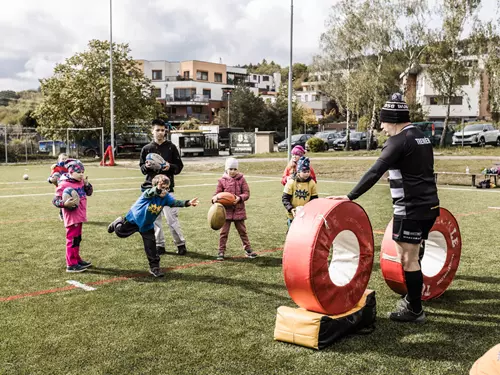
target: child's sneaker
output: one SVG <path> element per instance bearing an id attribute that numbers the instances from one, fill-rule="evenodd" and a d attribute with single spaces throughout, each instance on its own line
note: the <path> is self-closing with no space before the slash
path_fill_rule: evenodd
<path id="1" fill-rule="evenodd" d="M 422 309 L 419 313 L 414 313 L 409 307 L 390 313 L 389 314 L 389 319 L 393 321 L 402 322 L 425 323 L 426 319 L 426 315 Z"/>
<path id="2" fill-rule="evenodd" d="M 83 272 L 87 270 L 88 269 L 84 267 L 79 264 L 78 264 L 71 266 L 67 266 L 66 271 L 66 272 L 71 273 L 78 273 Z"/>
<path id="3" fill-rule="evenodd" d="M 185 245 L 179 245 L 178 248 L 177 254 L 183 256 L 187 253 L 187 250 Z"/>
<path id="4" fill-rule="evenodd" d="M 257 254 L 250 249 L 251 250 L 245 250 L 246 256 L 247 258 L 251 258 L 252 259 L 257 257 Z"/>
<path id="5" fill-rule="evenodd" d="M 165 275 L 161 270 L 160 268 L 156 267 L 151 269 L 150 268 L 149 273 L 152 275 L 156 278 L 163 277 Z"/>
<path id="6" fill-rule="evenodd" d="M 115 230 L 115 225 L 123 220 L 122 217 L 119 217 L 116 219 L 110 224 L 109 225 L 107 229 L 108 233 L 113 233 Z"/>
<path id="7" fill-rule="evenodd" d="M 225 257 L 224 253 L 220 252 L 219 252 L 217 257 L 216 260 L 219 261 L 224 261 Z"/>
<path id="8" fill-rule="evenodd" d="M 91 262 L 87 262 L 87 261 L 82 260 L 78 263 L 81 267 L 86 268 L 88 268 L 92 266 L 92 263 Z"/>

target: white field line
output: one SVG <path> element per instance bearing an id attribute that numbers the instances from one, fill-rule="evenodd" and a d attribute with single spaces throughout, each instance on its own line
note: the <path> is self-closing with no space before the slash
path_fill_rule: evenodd
<path id="1" fill-rule="evenodd" d="M 12 195 L 8 195 L 0 196 L 0 198 L 19 198 L 24 197 L 47 196 L 53 196 L 55 193 L 41 193 L 39 194 L 34 194 Z M 94 193 L 105 193 L 109 192 L 128 191 L 138 191 L 137 187 L 132 188 L 114 189 L 98 190 L 94 190 Z M 176 186 L 176 188 L 187 188 L 191 187 L 210 186 L 215 187 L 215 183 L 208 183 L 206 184 L 181 185 Z M 260 183 L 273 182 L 273 180 L 261 180 L 259 181 L 248 181 L 250 184 L 255 183 Z"/>
<path id="2" fill-rule="evenodd" d="M 489 209 L 500 210 L 500 207 L 488 207 Z"/>
<path id="3" fill-rule="evenodd" d="M 90 286 L 79 282 L 74 280 L 67 280 L 66 282 L 69 284 L 74 285 L 74 286 L 82 289 L 86 291 L 94 291 L 97 289 L 95 288 Z"/>

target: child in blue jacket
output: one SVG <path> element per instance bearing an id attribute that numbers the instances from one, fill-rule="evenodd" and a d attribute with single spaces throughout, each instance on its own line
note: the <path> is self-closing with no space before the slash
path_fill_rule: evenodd
<path id="1" fill-rule="evenodd" d="M 199 202 L 197 198 L 190 200 L 177 200 L 168 192 L 170 185 L 170 181 L 168 177 L 160 174 L 154 177 L 152 181 L 152 187 L 144 191 L 140 198 L 135 202 L 125 217 L 119 217 L 108 226 L 108 232 L 111 233 L 115 232 L 118 237 L 125 238 L 137 232 L 141 234 L 144 243 L 144 247 L 149 264 L 149 272 L 155 277 L 161 277 L 165 275 L 160 268 L 160 257 L 157 252 L 154 229 L 154 222 L 160 214 L 164 206 L 173 207 L 182 207 L 197 206 Z"/>

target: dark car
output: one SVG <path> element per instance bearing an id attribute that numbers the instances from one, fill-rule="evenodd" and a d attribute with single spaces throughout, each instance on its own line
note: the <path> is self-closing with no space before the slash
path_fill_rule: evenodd
<path id="1" fill-rule="evenodd" d="M 305 147 L 307 140 L 313 137 L 313 135 L 309 134 L 298 134 L 296 135 L 292 135 L 291 140 L 291 146 L 292 148 L 298 145 L 299 145 L 305 148 Z M 287 145 L 288 139 L 285 139 L 285 140 L 279 143 L 278 144 L 278 152 L 287 151 Z"/>
<path id="2" fill-rule="evenodd" d="M 411 124 L 419 129 L 430 139 L 433 146 L 439 146 L 444 127 L 444 122 L 436 121 L 429 121 L 425 122 L 416 122 Z M 445 146 L 450 146 L 453 142 L 453 137 L 455 130 L 452 125 L 448 124 L 448 127 L 445 138 Z"/>
<path id="3" fill-rule="evenodd" d="M 324 150 L 327 151 L 330 149 L 333 149 L 333 145 L 335 140 L 339 138 L 343 138 L 341 134 L 337 132 L 318 132 L 313 136 L 321 139 L 325 142 L 325 146 Z"/>
<path id="4" fill-rule="evenodd" d="M 363 132 L 350 132 L 350 149 L 355 150 L 366 149 L 367 143 L 367 133 Z M 336 139 L 334 142 L 334 150 L 344 150 L 347 140 L 347 136 Z M 371 149 L 376 149 L 378 146 L 377 140 L 374 138 L 372 141 Z"/>

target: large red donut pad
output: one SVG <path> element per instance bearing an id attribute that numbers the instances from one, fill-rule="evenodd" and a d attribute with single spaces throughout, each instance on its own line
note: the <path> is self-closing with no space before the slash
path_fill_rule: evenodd
<path id="1" fill-rule="evenodd" d="M 283 264 L 284 278 L 289 294 L 296 304 L 307 310 L 330 315 L 343 313 L 353 308 L 362 296 L 367 286 L 372 270 L 374 255 L 374 244 L 372 227 L 368 217 L 362 207 L 355 203 L 347 200 L 335 200 L 322 198 L 314 200 L 305 205 L 303 209 L 298 212 L 290 227 L 284 247 Z M 332 282 L 329 271 L 329 257 L 332 244 L 338 234 L 343 231 L 351 231 L 357 239 L 359 246 L 359 259 L 356 259 L 357 267 L 353 277 L 345 285 L 339 286 Z"/>
<path id="2" fill-rule="evenodd" d="M 423 264 L 427 261 L 425 253 L 422 262 L 423 279 L 424 283 L 422 291 L 422 299 L 427 300 L 438 297 L 445 292 L 453 280 L 459 265 L 462 245 L 462 241 L 459 226 L 454 216 L 446 209 L 440 207 L 440 214 L 430 232 L 429 241 L 433 235 L 432 231 L 440 233 L 440 237 L 444 239 L 442 250 L 445 254 L 444 264 L 439 264 L 440 270 L 432 275 L 425 275 L 426 268 Z M 402 295 L 407 294 L 404 272 L 397 251 L 395 243 L 392 239 L 392 234 L 393 222 L 391 220 L 386 229 L 382 243 L 380 257 L 380 264 L 383 276 L 388 286 L 394 291 Z M 426 249 L 430 243 L 426 242 Z"/>

